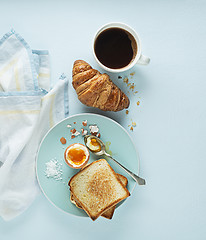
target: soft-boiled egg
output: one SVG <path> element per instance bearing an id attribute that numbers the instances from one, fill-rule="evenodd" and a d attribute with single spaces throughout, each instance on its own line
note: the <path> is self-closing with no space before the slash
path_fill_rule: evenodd
<path id="1" fill-rule="evenodd" d="M 76 169 L 81 168 L 87 164 L 90 155 L 88 150 L 87 147 L 82 144 L 78 143 L 73 143 L 75 144 L 72 144 L 65 150 L 64 157 L 67 164 L 71 167 Z"/>
<path id="2" fill-rule="evenodd" d="M 94 138 L 92 137 L 88 137 L 86 143 L 87 147 L 92 151 L 95 152 L 99 152 L 101 150 L 101 146 L 99 142 Z"/>

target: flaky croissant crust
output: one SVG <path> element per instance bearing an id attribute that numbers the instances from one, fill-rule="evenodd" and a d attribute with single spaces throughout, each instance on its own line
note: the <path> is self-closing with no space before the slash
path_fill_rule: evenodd
<path id="1" fill-rule="evenodd" d="M 78 96 L 78 99 L 84 104 L 91 107 L 95 107 L 100 109 L 104 111 L 119 111 L 129 107 L 129 100 L 127 96 L 113 83 L 107 74 L 102 74 L 98 71 L 94 69 L 86 62 L 82 60 L 78 60 L 74 62 L 72 76 L 73 74 L 73 79 L 72 84 Z"/>

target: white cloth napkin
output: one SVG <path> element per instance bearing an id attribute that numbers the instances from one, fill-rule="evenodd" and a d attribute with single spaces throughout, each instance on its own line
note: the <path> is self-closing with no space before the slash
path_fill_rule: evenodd
<path id="1" fill-rule="evenodd" d="M 58 122 L 68 116 L 68 82 L 63 74 L 53 89 L 50 90 L 50 79 L 49 56 L 47 51 L 32 51 L 29 46 L 22 37 L 13 31 L 4 36 L 0 41 L 0 216 L 5 220 L 9 220 L 15 217 L 27 209 L 40 191 L 37 183 L 35 169 L 35 160 L 38 148 L 41 140 L 48 130 Z"/>

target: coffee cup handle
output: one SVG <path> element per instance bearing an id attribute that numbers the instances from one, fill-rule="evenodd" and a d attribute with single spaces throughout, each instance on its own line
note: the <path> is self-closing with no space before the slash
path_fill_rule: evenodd
<path id="1" fill-rule="evenodd" d="M 151 59 L 143 55 L 141 55 L 137 62 L 137 64 L 145 65 L 149 64 L 150 60 Z"/>

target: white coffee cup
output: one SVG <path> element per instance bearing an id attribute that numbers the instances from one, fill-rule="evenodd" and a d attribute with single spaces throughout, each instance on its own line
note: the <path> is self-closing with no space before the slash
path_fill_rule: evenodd
<path id="1" fill-rule="evenodd" d="M 150 62 L 150 58 L 146 57 L 147 56 L 142 55 L 141 46 L 140 40 L 137 34 L 132 28 L 125 24 L 121 23 L 117 22 L 119 23 L 109 23 L 103 26 L 96 32 L 93 42 L 93 54 L 95 59 L 100 66 L 101 67 L 107 71 L 116 73 L 118 72 L 122 72 L 130 69 L 136 64 L 146 65 Z M 110 68 L 102 64 L 97 57 L 95 51 L 95 42 L 98 36 L 104 31 L 111 28 L 119 28 L 128 32 L 131 34 L 136 42 L 137 46 L 137 51 L 136 55 L 126 67 L 116 69 Z"/>

